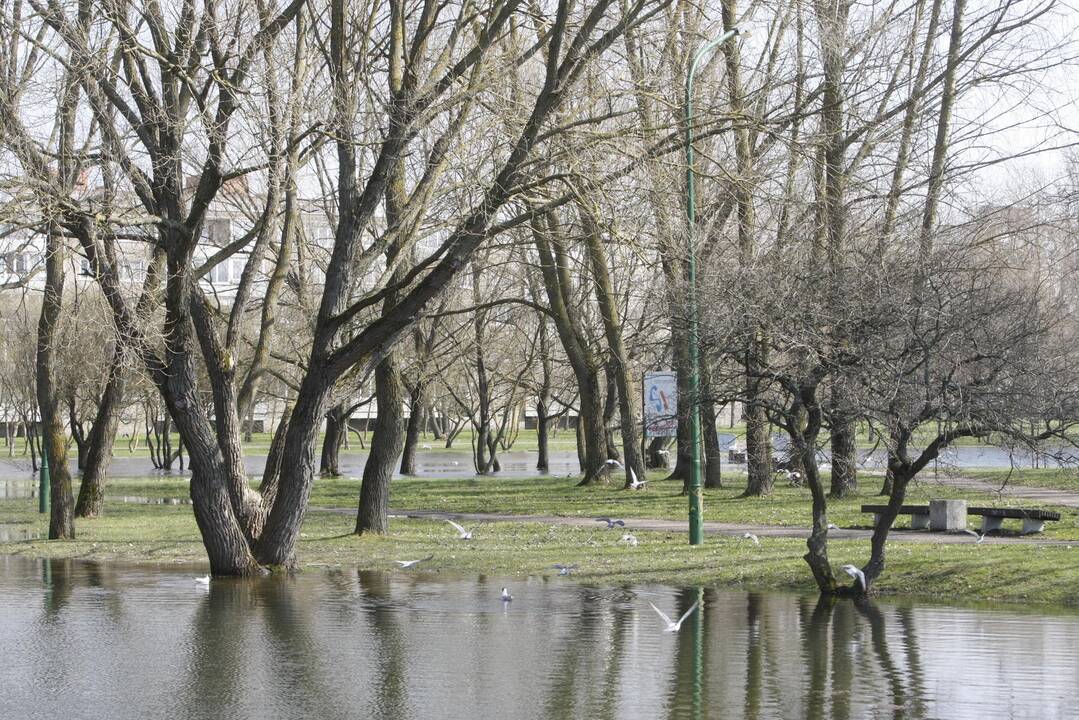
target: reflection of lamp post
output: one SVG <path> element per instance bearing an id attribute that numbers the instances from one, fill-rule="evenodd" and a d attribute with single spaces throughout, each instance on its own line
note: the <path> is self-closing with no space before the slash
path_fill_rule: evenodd
<path id="1" fill-rule="evenodd" d="M 700 545 L 703 541 L 702 517 L 703 513 L 701 463 L 700 459 L 701 431 L 699 411 L 700 380 L 699 375 L 699 337 L 696 280 L 695 202 L 692 101 L 693 76 L 698 65 L 705 55 L 722 43 L 738 34 L 738 28 L 732 28 L 699 49 L 694 56 L 688 72 L 685 91 L 685 103 L 687 178 L 687 213 L 689 230 L 688 255 L 688 287 L 689 319 L 687 339 L 690 368 L 690 435 L 691 453 L 689 499 L 689 532 L 691 545 Z"/>

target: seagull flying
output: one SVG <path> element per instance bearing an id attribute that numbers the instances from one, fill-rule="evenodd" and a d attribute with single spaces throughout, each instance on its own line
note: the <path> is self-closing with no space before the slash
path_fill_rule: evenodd
<path id="1" fill-rule="evenodd" d="M 636 490 L 643 489 L 647 483 L 647 479 L 642 481 L 638 481 L 635 473 L 631 467 L 628 470 L 630 478 L 630 483 L 628 487 L 632 490 Z"/>
<path id="2" fill-rule="evenodd" d="M 607 459 L 604 464 L 609 468 L 618 468 L 623 466 L 618 460 L 612 459 Z"/>
<path id="3" fill-rule="evenodd" d="M 758 537 L 754 534 L 750 532 L 746 532 L 742 535 L 743 539 L 751 540 L 755 545 L 760 546 L 760 542 Z"/>
<path id="4" fill-rule="evenodd" d="M 578 567 L 575 565 L 565 565 L 556 563 L 552 567 L 559 570 L 559 575 L 568 575 Z"/>
<path id="5" fill-rule="evenodd" d="M 513 600 L 513 598 L 506 587 L 501 588 L 501 600 L 504 602 L 508 602 Z"/>
<path id="6" fill-rule="evenodd" d="M 423 444 L 421 447 L 421 449 L 426 450 L 431 450 L 432 448 L 433 447 L 429 444 Z"/>
<path id="7" fill-rule="evenodd" d="M 466 530 L 464 527 L 452 520 L 448 519 L 445 521 L 453 526 L 458 533 L 458 539 L 465 540 L 472 540 L 472 530 Z"/>
<path id="8" fill-rule="evenodd" d="M 853 565 L 847 565 L 841 566 L 841 569 L 851 577 L 857 580 L 864 592 L 867 591 L 867 587 L 864 574 L 860 569 Z"/>
<path id="9" fill-rule="evenodd" d="M 397 563 L 403 569 L 411 568 L 421 562 L 429 560 L 433 558 L 433 554 L 420 559 L 412 560 L 394 560 L 393 562 Z"/>
<path id="10" fill-rule="evenodd" d="M 614 519 L 607 517 L 601 517 L 594 520 L 601 522 L 607 522 L 607 529 L 611 529 L 617 525 L 618 526 L 625 527 L 625 522 L 620 519 Z"/>
<path id="11" fill-rule="evenodd" d="M 677 632 L 680 628 L 685 619 L 697 609 L 698 602 L 696 602 L 681 616 L 677 622 L 672 621 L 669 617 L 653 604 L 650 601 L 649 604 L 652 608 L 662 619 L 666 624 L 665 632 Z"/>
<path id="12" fill-rule="evenodd" d="M 979 544 L 983 542 L 985 538 L 985 533 L 980 533 L 970 529 L 964 528 L 963 532 L 976 538 L 975 544 Z"/>
<path id="13" fill-rule="evenodd" d="M 624 542 L 631 546 L 635 547 L 639 545 L 638 540 L 634 535 L 627 533 L 621 537 L 620 542 Z"/>

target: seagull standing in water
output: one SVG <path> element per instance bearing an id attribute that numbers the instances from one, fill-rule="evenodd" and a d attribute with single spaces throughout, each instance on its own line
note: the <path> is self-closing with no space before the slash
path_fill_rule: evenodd
<path id="1" fill-rule="evenodd" d="M 501 597 L 500 599 L 504 602 L 509 602 L 513 600 L 513 598 L 506 587 L 501 588 Z"/>
<path id="2" fill-rule="evenodd" d="M 602 517 L 594 519 L 599 522 L 603 522 L 607 523 L 607 529 L 611 529 L 617 526 L 625 527 L 625 522 L 620 519 L 614 519 L 607 517 Z"/>
<path id="3" fill-rule="evenodd" d="M 685 619 L 697 609 L 699 603 L 695 602 L 676 622 L 672 621 L 669 617 L 653 604 L 650 601 L 649 604 L 652 608 L 662 619 L 666 624 L 665 632 L 677 632 L 680 628 Z"/>
<path id="4" fill-rule="evenodd" d="M 433 554 L 420 559 L 412 560 L 394 560 L 393 562 L 397 563 L 403 569 L 411 568 L 419 563 L 429 560 L 433 558 Z"/>
<path id="5" fill-rule="evenodd" d="M 860 569 L 853 565 L 848 564 L 841 567 L 842 570 L 851 577 L 857 580 L 861 586 L 864 593 L 868 590 L 864 573 Z"/>
<path id="6" fill-rule="evenodd" d="M 205 586 L 209 586 L 211 579 L 211 575 L 207 575 L 203 576 L 194 578 L 195 585 Z"/>
<path id="7" fill-rule="evenodd" d="M 452 520 L 448 519 L 445 521 L 453 526 L 458 533 L 458 539 L 465 540 L 472 540 L 472 530 L 466 530 L 464 527 Z"/>

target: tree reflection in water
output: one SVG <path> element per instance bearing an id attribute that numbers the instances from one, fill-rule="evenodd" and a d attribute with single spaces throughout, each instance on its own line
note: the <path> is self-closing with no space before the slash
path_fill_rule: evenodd
<path id="1" fill-rule="evenodd" d="M 583 717 L 749 720 L 851 718 L 979 717 L 987 705 L 1004 713 L 1034 706 L 1046 717 L 1071 717 L 1076 661 L 1069 651 L 1079 633 L 1075 620 L 1000 612 L 876 605 L 871 602 L 694 588 L 594 588 L 554 579 L 517 579 L 512 590 L 518 599 L 505 608 L 497 599 L 505 578 L 451 579 L 432 573 L 360 573 L 353 569 L 248 580 L 213 580 L 207 588 L 193 583 L 193 575 L 64 560 L 37 562 L 9 558 L 0 564 L 9 574 L 0 587 L 10 620 L 0 617 L 0 641 L 10 652 L 0 716 L 23 717 L 27 708 L 49 707 L 51 716 L 79 715 L 83 695 L 93 691 L 101 717 L 150 717 L 166 711 L 176 718 L 419 718 L 532 717 L 554 720 Z M 648 602 L 678 616 L 703 599 L 678 633 L 664 633 Z M 974 652 L 985 661 L 975 669 L 961 663 Z M 1039 646 L 1027 653 L 1029 633 L 1037 633 Z"/>
<path id="2" fill-rule="evenodd" d="M 863 598 L 856 601 L 838 600 L 822 595 L 810 615 L 802 614 L 803 657 L 808 670 L 807 713 L 808 719 L 861 717 L 869 713 L 876 717 L 891 717 L 897 720 L 914 720 L 925 717 L 926 704 L 915 635 L 909 617 L 899 613 L 900 634 L 902 647 L 902 664 L 897 662 L 887 630 L 887 620 L 883 611 L 871 601 Z M 867 663 L 871 658 L 879 668 L 879 674 Z M 864 640 L 867 631 L 869 636 L 868 649 Z"/>

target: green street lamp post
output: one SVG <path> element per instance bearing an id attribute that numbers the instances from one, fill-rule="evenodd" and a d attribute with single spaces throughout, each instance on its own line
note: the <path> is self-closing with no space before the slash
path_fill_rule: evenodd
<path id="1" fill-rule="evenodd" d="M 694 55 L 687 76 L 685 91 L 686 154 L 687 164 L 687 214 L 689 231 L 688 254 L 688 290 L 689 318 L 687 338 L 690 367 L 690 435 L 691 453 L 689 499 L 689 539 L 691 546 L 703 543 L 703 514 L 701 448 L 702 441 L 699 408 L 700 381 L 699 366 L 699 325 L 696 283 L 696 248 L 695 227 L 696 223 L 694 169 L 692 88 L 694 75 L 701 60 L 716 47 L 739 33 L 738 28 L 732 28 L 704 45 Z"/>
<path id="2" fill-rule="evenodd" d="M 48 455 L 43 441 L 41 444 L 41 460 L 39 490 L 39 512 L 47 515 L 50 511 L 50 493 L 51 495 L 50 471 L 48 461 Z"/>

